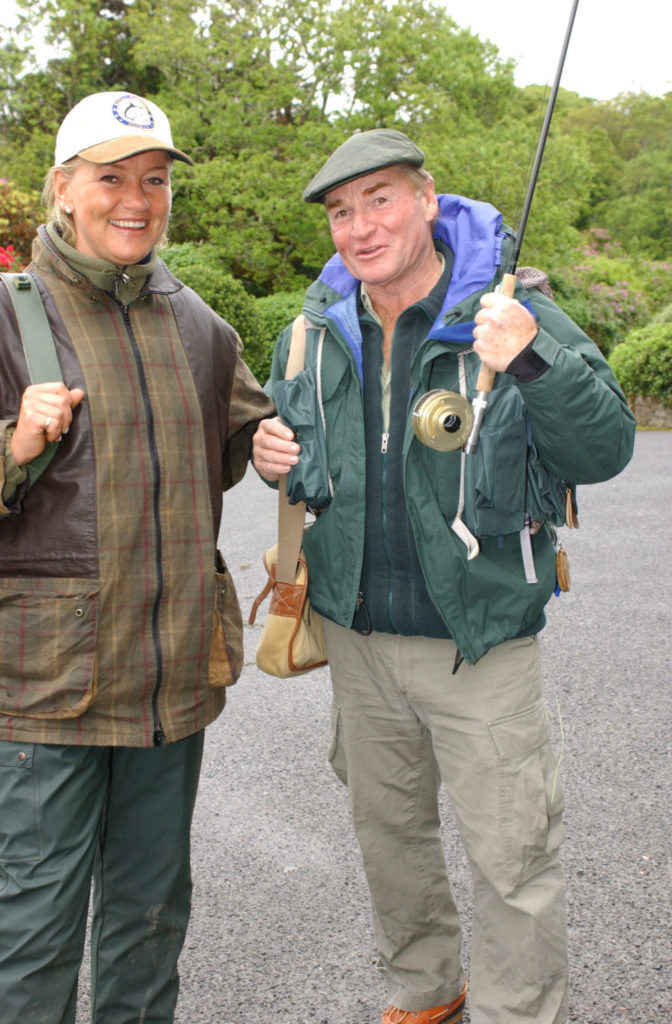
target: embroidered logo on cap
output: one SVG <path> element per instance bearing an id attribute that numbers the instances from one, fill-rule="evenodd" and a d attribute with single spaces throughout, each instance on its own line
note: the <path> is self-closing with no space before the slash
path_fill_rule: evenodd
<path id="1" fill-rule="evenodd" d="M 113 115 L 125 126 L 146 130 L 152 130 L 155 126 L 155 122 L 150 109 L 140 98 L 131 94 L 124 94 L 115 101 L 112 108 Z"/>

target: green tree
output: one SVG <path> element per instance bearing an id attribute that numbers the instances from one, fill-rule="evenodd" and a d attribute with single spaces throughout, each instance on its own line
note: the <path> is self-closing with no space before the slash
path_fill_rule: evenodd
<path id="1" fill-rule="evenodd" d="M 271 26 L 266 5 L 254 4 L 257 20 L 251 33 L 249 12 L 243 25 L 237 25 L 235 11 L 227 11 L 228 49 L 220 39 L 208 69 L 218 69 L 221 88 L 210 105 L 202 89 L 200 109 L 203 118 L 211 123 L 207 136 L 211 149 L 192 174 L 173 228 L 175 238 L 207 238 L 218 246 L 230 271 L 258 296 L 279 289 L 294 289 L 312 275 L 333 250 L 320 210 L 307 210 L 301 201 L 302 189 L 328 153 L 354 130 L 386 125 L 408 131 L 434 157 L 431 168 L 446 191 L 466 191 L 487 199 L 489 183 L 514 180 L 520 190 L 520 178 L 503 176 L 497 159 L 479 160 L 473 155 L 483 149 L 504 153 L 509 139 L 501 131 L 512 126 L 505 115 L 515 96 L 510 63 L 498 61 L 495 49 L 455 25 L 442 7 L 410 0 L 389 6 L 378 0 L 364 6 L 351 0 L 334 11 L 313 1 L 302 6 L 273 4 Z M 559 200 L 568 193 L 556 174 L 553 184 L 559 217 L 567 215 Z M 517 145 L 517 166 L 530 158 L 524 142 Z M 561 175 L 568 184 L 577 176 L 576 160 Z M 300 21 L 300 15 L 320 9 L 321 21 Z M 206 46 L 216 38 L 217 22 L 209 27 Z M 557 241 L 561 233 L 545 225 L 543 230 Z M 261 69 L 263 84 L 258 81 L 255 69 Z"/>
<path id="2" fill-rule="evenodd" d="M 158 87 L 162 72 L 136 61 L 129 9 L 137 6 L 127 0 L 21 0 L 16 0 L 19 17 L 15 32 L 4 29 L 5 44 L 0 51 L 0 110 L 2 114 L 2 138 L 0 153 L 4 172 L 27 187 L 39 188 L 53 159 L 54 138 L 59 123 L 73 105 L 91 92 L 123 88 L 144 95 L 152 95 Z M 35 38 L 41 38 L 48 54 L 46 62 L 39 61 L 35 46 Z"/>
<path id="3" fill-rule="evenodd" d="M 407 131 L 425 151 L 438 188 L 494 203 L 512 228 L 517 226 L 546 96 L 541 87 L 515 88 L 511 62 L 501 60 L 495 47 L 456 25 L 442 5 L 427 0 L 138 0 L 16 0 L 21 15 L 18 33 L 0 30 L 0 168 L 22 193 L 38 189 L 51 162 L 57 124 L 73 103 L 92 91 L 123 87 L 154 98 L 169 115 L 176 143 L 191 153 L 197 165 L 175 170 L 172 241 L 214 245 L 223 268 L 256 297 L 303 287 L 333 250 L 321 209 L 304 205 L 301 192 L 328 153 L 354 131 L 383 125 Z M 671 173 L 672 93 L 666 97 L 624 96 L 600 104 L 560 89 L 520 260 L 570 279 L 582 233 L 605 228 L 629 256 L 662 262 L 669 255 L 672 230 Z M 645 299 L 652 310 L 660 300 L 660 287 L 649 274 Z M 609 262 L 615 254 L 605 252 L 604 280 L 589 283 L 614 288 Z M 38 60 L 33 41 L 42 38 L 50 47 L 46 60 Z"/>
<path id="4" fill-rule="evenodd" d="M 639 253 L 653 259 L 668 258 L 672 244 L 672 91 L 663 97 L 652 97 L 645 94 L 626 94 L 606 103 L 584 106 L 569 113 L 563 119 L 563 130 L 575 137 L 577 133 L 589 139 L 591 157 L 595 170 L 591 199 L 591 209 L 582 227 L 605 227 L 632 253 Z"/>
<path id="5" fill-rule="evenodd" d="M 360 127 L 442 125 L 444 131 L 451 122 L 459 132 L 463 125 L 475 121 L 494 124 L 513 95 L 513 65 L 500 60 L 494 47 L 457 26 L 441 5 L 420 0 L 398 0 L 391 4 L 384 0 L 371 0 L 366 5 L 351 0 L 339 11 L 337 40 L 345 57 L 348 72 L 342 97 L 341 114 L 351 126 L 354 118 Z"/>

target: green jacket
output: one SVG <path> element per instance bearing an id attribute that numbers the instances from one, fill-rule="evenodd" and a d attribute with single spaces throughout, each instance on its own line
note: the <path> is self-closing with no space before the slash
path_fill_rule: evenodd
<path id="1" fill-rule="evenodd" d="M 24 481 L 0 509 L 0 739 L 66 744 L 145 746 L 179 740 L 207 726 L 225 706 L 225 685 L 235 682 L 243 666 L 242 620 L 233 580 L 217 550 L 223 491 L 237 483 L 247 468 L 256 423 L 274 410 L 242 359 L 241 343 L 236 333 L 159 262 L 135 300 L 124 306 L 74 271 L 39 230 L 29 271 L 43 297 L 66 385 L 82 387 L 86 394 L 47 471 L 30 490 Z M 0 381 L 0 493 L 10 461 L 9 439 L 30 377 L 5 285 L 0 286 L 0 316 L 4 324 L 3 372 Z"/>
<path id="2" fill-rule="evenodd" d="M 403 447 L 404 494 L 425 583 L 434 604 L 466 661 L 473 664 L 491 647 L 543 624 L 543 610 L 556 585 L 555 531 L 547 526 L 531 538 L 537 582 L 528 583 L 521 554 L 520 531 L 525 528 L 526 516 L 553 521 L 556 502 L 553 492 L 561 480 L 575 485 L 603 481 L 623 470 L 633 452 L 635 421 L 606 361 L 588 337 L 541 291 L 517 286 L 516 297 L 530 308 L 540 323 L 531 358 L 548 369 L 527 384 L 506 373 L 497 375 L 475 455 L 437 451 L 419 442 L 412 429 L 412 407 L 431 388 L 457 391 L 461 352 L 469 401 L 475 392 L 479 361 L 470 344 L 480 296 L 497 285 L 503 251 L 510 239 L 495 208 L 453 196 L 440 196 L 442 215 L 435 232 L 455 254 L 453 272 L 442 313 L 417 351 L 411 367 Z M 306 372 L 314 377 L 319 328 L 326 328 L 319 372 L 325 419 L 328 467 L 334 495 L 304 537 L 311 603 L 324 616 L 349 628 L 357 605 L 362 564 L 366 505 L 364 430 L 357 284 L 335 256 L 306 294 L 304 313 L 314 326 L 308 330 Z M 465 461 L 464 522 L 480 541 L 480 554 L 469 560 L 465 544 L 450 527 L 458 510 L 461 463 Z M 288 327 L 278 340 L 268 387 L 277 398 L 284 374 L 291 332 Z"/>

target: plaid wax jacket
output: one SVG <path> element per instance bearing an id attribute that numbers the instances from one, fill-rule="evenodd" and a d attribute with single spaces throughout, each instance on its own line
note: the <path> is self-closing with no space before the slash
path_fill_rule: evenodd
<path id="1" fill-rule="evenodd" d="M 242 360 L 237 333 L 169 272 L 161 260 L 138 298 L 126 308 L 74 272 L 52 248 L 42 228 L 28 270 L 37 280 L 52 328 L 66 386 L 83 388 L 86 394 L 47 471 L 29 491 L 24 483 L 0 510 L 0 738 L 51 743 L 143 746 L 178 740 L 204 727 L 223 709 L 226 685 L 236 681 L 242 666 L 242 622 L 233 580 L 216 550 L 223 492 L 243 476 L 249 459 L 252 435 L 260 418 L 273 414 L 273 407 Z M 0 453 L 4 453 L 29 377 L 12 309 L 0 288 L 0 327 L 3 371 L 0 375 Z M 0 494 L 6 460 L 0 457 Z"/>

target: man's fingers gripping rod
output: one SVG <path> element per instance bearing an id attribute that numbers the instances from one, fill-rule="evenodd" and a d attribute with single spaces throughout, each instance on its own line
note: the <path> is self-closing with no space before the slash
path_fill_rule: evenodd
<path id="1" fill-rule="evenodd" d="M 472 403 L 474 414 L 474 418 L 471 432 L 464 447 L 465 454 L 473 454 L 477 446 L 482 421 L 487 407 L 489 394 L 492 390 L 495 377 L 495 371 L 482 364 L 479 373 L 477 381 L 477 391 Z M 512 298 L 515 290 L 516 278 L 515 274 L 508 273 L 503 275 L 498 291 L 505 296 Z"/>

